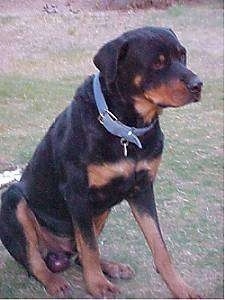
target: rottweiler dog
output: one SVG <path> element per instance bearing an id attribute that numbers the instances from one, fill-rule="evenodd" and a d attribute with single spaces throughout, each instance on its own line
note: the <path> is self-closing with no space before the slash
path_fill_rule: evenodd
<path id="1" fill-rule="evenodd" d="M 20 181 L 11 185 L 2 195 L 0 222 L 0 235 L 2 242 L 12 256 L 33 276 L 43 284 L 49 294 L 59 297 L 67 295 L 70 288 L 68 283 L 56 273 L 68 267 L 71 256 L 77 255 L 76 261 L 81 265 L 87 290 L 94 297 L 113 297 L 119 290 L 105 275 L 114 278 L 131 278 L 135 273 L 129 266 L 101 259 L 97 243 L 97 238 L 101 232 L 112 207 L 126 199 L 137 222 L 141 229 L 152 252 L 156 269 L 161 275 L 175 298 L 195 298 L 200 297 L 184 281 L 174 267 L 161 234 L 154 197 L 153 185 L 162 155 L 164 137 L 159 125 L 159 116 L 163 109 L 169 107 L 178 107 L 200 100 L 202 84 L 200 80 L 186 65 L 186 51 L 173 31 L 167 28 L 145 27 L 130 31 L 107 43 L 98 51 L 93 60 L 99 71 L 97 75 L 90 76 L 78 89 L 71 104 L 57 117 L 38 146 L 32 158 L 25 168 Z"/>

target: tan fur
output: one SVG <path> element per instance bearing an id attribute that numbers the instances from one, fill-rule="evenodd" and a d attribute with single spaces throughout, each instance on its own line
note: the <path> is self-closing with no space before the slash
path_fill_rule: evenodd
<path id="1" fill-rule="evenodd" d="M 102 271 L 100 259 L 100 255 L 98 247 L 93 249 L 86 242 L 83 238 L 81 232 L 77 229 L 75 233 L 75 238 L 78 251 L 80 260 L 82 264 L 83 268 L 83 272 L 86 285 L 88 290 L 94 297 L 103 298 L 106 296 L 108 291 L 116 293 L 118 290 L 112 283 L 107 280 Z M 106 293 L 106 295 L 103 294 Z"/>
<path id="2" fill-rule="evenodd" d="M 143 118 L 144 122 L 144 123 L 148 123 L 152 120 L 163 111 L 153 103 L 149 101 L 149 100 L 142 96 L 139 96 L 134 98 L 134 104 L 135 108 L 139 115 Z"/>
<path id="3" fill-rule="evenodd" d="M 43 259 L 42 258 L 38 248 L 39 244 L 38 237 L 35 226 L 35 224 L 33 221 L 32 217 L 28 208 L 25 200 L 23 198 L 18 205 L 16 213 L 17 218 L 23 228 L 24 233 L 27 241 L 27 253 L 29 265 L 32 272 L 37 278 L 40 281 L 45 285 L 47 285 L 51 277 L 51 273 L 47 267 Z"/>
<path id="4" fill-rule="evenodd" d="M 57 252 L 64 251 L 68 253 L 72 253 L 73 251 L 73 244 L 70 238 L 64 237 L 60 237 L 48 231 L 46 228 L 39 226 L 38 232 L 40 239 L 40 245 L 44 245 L 43 246 L 44 249 L 40 249 L 43 254 L 45 252 L 43 251 L 48 251 L 50 250 L 54 252 L 55 251 Z"/>
<path id="5" fill-rule="evenodd" d="M 181 81 L 177 79 L 178 80 L 173 80 L 167 84 L 162 84 L 158 87 L 154 89 L 149 90 L 144 93 L 144 97 L 151 102 L 152 102 L 157 105 L 157 104 L 175 106 L 173 107 L 178 107 L 183 105 L 186 104 L 189 94 L 188 90 L 185 84 L 181 82 Z"/>
<path id="6" fill-rule="evenodd" d="M 138 171 L 144 170 L 148 171 L 149 177 L 150 175 L 151 180 L 154 180 L 161 160 L 161 156 L 157 157 L 157 158 L 150 160 L 145 159 L 140 161 L 136 164 L 132 161 L 127 159 L 121 160 L 120 162 L 114 163 L 94 165 L 94 164 L 89 165 L 87 169 L 88 174 L 89 186 L 92 187 L 100 187 L 104 186 L 114 179 L 121 176 L 127 178 L 135 172 L 140 172 Z"/>
<path id="7" fill-rule="evenodd" d="M 161 161 L 161 156 L 158 156 L 158 157 L 152 160 L 142 160 L 138 162 L 135 170 L 138 172 L 142 170 L 147 170 L 150 177 L 153 181 L 155 179 L 158 169 L 159 165 Z"/>
<path id="8" fill-rule="evenodd" d="M 94 224 L 95 232 L 96 236 L 99 236 L 104 227 L 106 221 L 109 214 L 109 210 L 107 211 L 106 211 L 97 217 L 94 218 Z"/>
<path id="9" fill-rule="evenodd" d="M 158 228 L 154 220 L 147 214 L 138 212 L 133 204 L 129 204 L 131 205 L 132 212 L 136 220 L 144 234 L 144 235 L 153 255 L 155 265 L 160 274 L 161 275 L 171 291 L 176 298 L 183 298 L 182 295 L 187 295 L 193 292 L 186 284 L 175 269 L 171 261 L 170 256 L 162 239 Z"/>
<path id="10" fill-rule="evenodd" d="M 127 178 L 131 175 L 134 170 L 134 165 L 131 161 L 127 160 L 121 160 L 120 162 L 114 163 L 106 163 L 97 165 L 93 164 L 90 164 L 87 169 L 88 174 L 89 186 L 92 187 L 100 187 L 105 185 L 110 182 L 114 178 L 122 176 Z"/>
<path id="11" fill-rule="evenodd" d="M 87 269 L 84 271 L 92 273 L 98 272 L 101 273 L 100 263 L 100 259 L 99 256 L 100 256 L 98 248 L 94 249 L 90 248 L 90 247 L 85 241 L 79 229 L 78 228 L 75 232 L 75 237 L 77 248 L 79 255 L 80 258 L 82 262 L 83 267 L 84 267 Z"/>

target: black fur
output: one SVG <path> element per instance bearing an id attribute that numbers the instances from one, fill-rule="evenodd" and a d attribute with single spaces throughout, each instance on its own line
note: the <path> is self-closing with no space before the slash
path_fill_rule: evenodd
<path id="1" fill-rule="evenodd" d="M 27 261 L 26 250 L 26 238 L 23 231 L 22 227 L 17 220 L 16 215 L 16 209 L 18 204 L 23 196 L 22 192 L 16 185 L 11 186 L 7 191 L 2 194 L 1 202 L 0 221 L 0 238 L 3 244 L 8 250 L 13 257 L 29 271 L 29 266 Z"/>
<path id="2" fill-rule="evenodd" d="M 22 175 L 21 181 L 15 186 L 11 187 L 3 194 L 1 212 L 1 238 L 3 243 L 12 255 L 26 267 L 25 248 L 26 241 L 20 226 L 15 217 L 15 211 L 19 199 L 25 198 L 29 207 L 35 215 L 39 223 L 58 235 L 73 237 L 75 228 L 79 227 L 87 242 L 94 247 L 96 246 L 92 225 L 92 218 L 99 215 L 124 199 L 134 202 L 140 211 L 150 214 L 158 223 L 153 192 L 153 184 L 145 171 L 135 172 L 127 178 L 119 176 L 111 181 L 105 186 L 97 188 L 89 187 L 87 169 L 90 164 L 114 163 L 125 159 L 119 138 L 108 133 L 98 121 L 98 114 L 93 94 L 92 82 L 94 76 L 90 76 L 79 88 L 72 102 L 56 119 L 40 143 Z M 103 92 L 109 109 L 124 123 L 130 126 L 141 127 L 146 126 L 145 121 L 135 108 L 134 101 L 134 96 L 142 96 L 146 90 L 152 90 L 176 80 L 183 83 L 187 86 L 187 91 L 186 102 L 181 105 L 198 100 L 200 92 L 201 83 L 197 78 L 186 66 L 186 51 L 172 31 L 164 28 L 147 27 L 129 32 L 103 46 L 94 58 L 94 62 L 100 71 L 100 80 Z M 145 159 L 149 161 L 161 156 L 163 149 L 163 134 L 158 119 L 152 130 L 140 138 L 143 146 L 142 151 L 134 145 L 129 143 L 128 154 L 128 159 L 135 163 Z M 199 90 L 194 92 L 187 85 L 195 79 L 198 83 Z M 140 75 L 142 79 L 139 86 L 134 84 L 135 75 Z M 173 106 L 173 104 L 161 102 L 155 106 Z M 165 60 L 161 66 L 159 60 L 159 55 L 163 55 Z"/>

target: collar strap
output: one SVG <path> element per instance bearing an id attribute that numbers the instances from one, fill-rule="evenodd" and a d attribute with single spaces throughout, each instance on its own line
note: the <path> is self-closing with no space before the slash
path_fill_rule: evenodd
<path id="1" fill-rule="evenodd" d="M 127 141 L 131 142 L 135 144 L 141 149 L 142 149 L 142 145 L 138 137 L 143 135 L 147 132 L 151 130 L 154 126 L 157 120 L 157 117 L 149 126 L 142 128 L 140 128 L 130 127 L 126 125 L 119 121 L 115 115 L 111 112 L 109 110 L 102 92 L 99 77 L 99 73 L 98 73 L 94 75 L 93 84 L 93 88 L 95 101 L 98 109 L 99 115 L 98 120 L 99 118 L 100 123 L 104 126 L 106 130 L 115 135 L 122 138 Z"/>

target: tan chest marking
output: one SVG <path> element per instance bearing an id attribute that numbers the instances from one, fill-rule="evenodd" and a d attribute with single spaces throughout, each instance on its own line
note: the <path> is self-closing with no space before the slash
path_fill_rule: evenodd
<path id="1" fill-rule="evenodd" d="M 133 100 L 135 101 L 134 104 L 135 108 L 138 113 L 143 119 L 145 124 L 146 123 L 151 121 L 151 120 L 162 112 L 162 110 L 154 104 L 152 103 L 148 100 L 143 97 L 137 97 Z"/>
<path id="2" fill-rule="evenodd" d="M 115 163 L 105 163 L 100 165 L 90 164 L 87 169 L 89 185 L 91 187 L 101 187 L 106 185 L 112 180 L 116 178 L 121 177 L 128 178 L 132 173 L 141 171 L 146 170 L 152 180 L 154 180 L 161 160 L 161 156 L 160 156 L 152 160 L 141 160 L 136 165 L 133 161 L 125 160 Z"/>
<path id="3" fill-rule="evenodd" d="M 134 172 L 134 163 L 128 160 L 123 160 L 116 163 L 105 163 L 100 165 L 90 164 L 87 169 L 89 185 L 91 187 L 99 187 L 103 186 L 107 184 L 113 179 L 121 176 L 127 178 Z"/>
<path id="4" fill-rule="evenodd" d="M 143 170 L 147 171 L 152 181 L 153 180 L 154 180 L 156 176 L 158 169 L 159 166 L 161 161 L 161 155 L 156 158 L 152 160 L 142 160 L 138 162 L 135 169 L 137 173 L 138 172 Z"/>

